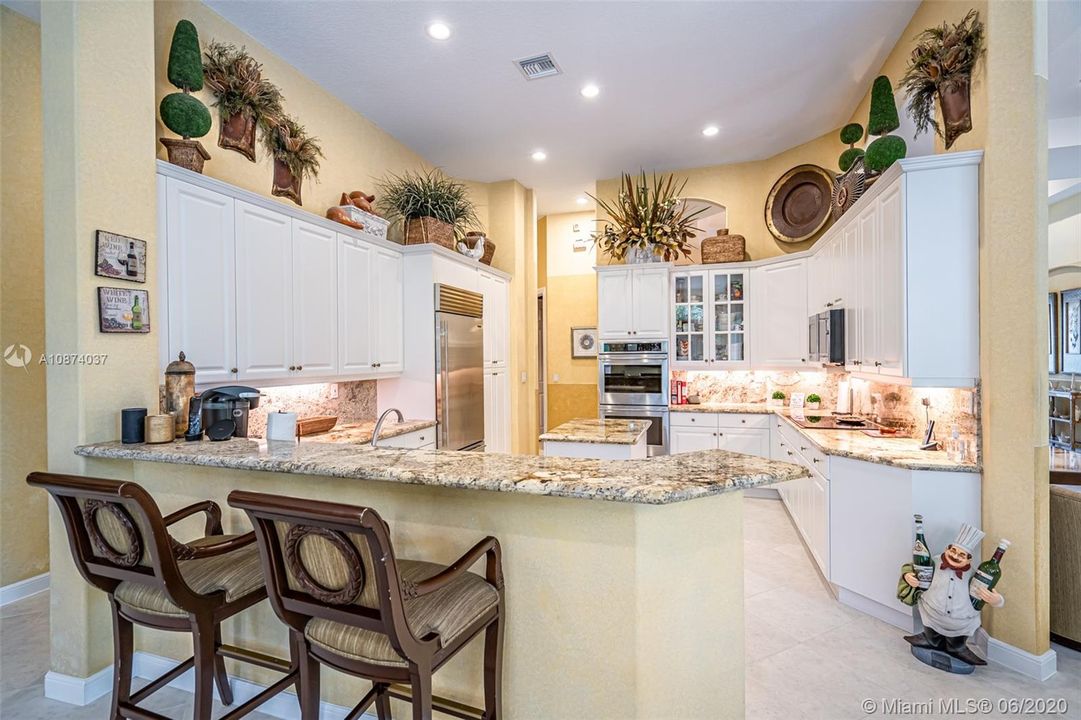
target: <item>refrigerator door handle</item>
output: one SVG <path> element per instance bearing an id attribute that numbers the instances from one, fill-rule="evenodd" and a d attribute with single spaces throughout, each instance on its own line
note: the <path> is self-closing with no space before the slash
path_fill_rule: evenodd
<path id="1" fill-rule="evenodd" d="M 441 319 L 439 329 L 439 339 L 440 391 L 440 426 L 441 446 L 446 449 L 449 438 L 448 429 L 449 377 L 449 352 L 448 348 L 449 336 L 449 329 L 446 321 Z"/>

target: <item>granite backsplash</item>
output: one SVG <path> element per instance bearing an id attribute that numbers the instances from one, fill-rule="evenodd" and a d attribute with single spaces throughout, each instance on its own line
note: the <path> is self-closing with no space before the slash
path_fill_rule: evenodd
<path id="1" fill-rule="evenodd" d="M 899 428 L 908 436 L 919 437 L 925 432 L 927 414 L 936 422 L 935 438 L 944 442 L 954 425 L 958 426 L 962 437 L 978 446 L 980 409 L 980 389 L 932 388 L 919 388 L 855 378 L 838 367 L 814 371 L 725 371 L 721 372 L 673 371 L 672 378 L 688 382 L 688 395 L 697 394 L 703 403 L 751 403 L 767 401 L 775 390 L 786 393 L 786 405 L 793 392 L 816 393 L 822 398 L 822 409 L 831 411 L 836 408 L 841 384 L 847 381 L 851 389 L 853 413 L 870 417 L 885 425 Z M 924 398 L 930 402 L 929 410 L 923 404 Z"/>
<path id="2" fill-rule="evenodd" d="M 261 438 L 265 436 L 267 417 L 268 413 L 281 411 L 294 412 L 301 418 L 322 415 L 338 416 L 339 423 L 368 421 L 377 419 L 377 381 L 357 381 L 349 382 L 259 388 L 263 395 L 258 408 L 249 412 L 248 437 Z M 164 408 L 164 386 L 160 386 L 160 403 Z"/>

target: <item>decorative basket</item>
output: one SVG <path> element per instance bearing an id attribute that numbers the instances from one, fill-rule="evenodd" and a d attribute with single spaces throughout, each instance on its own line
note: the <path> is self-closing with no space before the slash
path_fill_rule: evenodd
<path id="1" fill-rule="evenodd" d="M 443 222 L 431 217 L 409 218 L 404 222 L 404 245 L 424 244 L 428 243 L 440 245 L 455 251 L 454 228 L 451 224 Z"/>
<path id="2" fill-rule="evenodd" d="M 480 260 L 481 263 L 491 266 L 495 250 L 495 245 L 491 238 L 487 237 L 484 232 L 474 231 L 466 232 L 466 243 L 472 245 L 475 241 L 476 237 L 481 236 L 485 238 L 485 243 L 484 252 Z"/>
<path id="3" fill-rule="evenodd" d="M 727 228 L 717 230 L 716 236 L 703 239 L 701 246 L 702 263 L 709 264 L 736 262 L 742 262 L 745 257 L 745 236 L 729 234 Z"/>

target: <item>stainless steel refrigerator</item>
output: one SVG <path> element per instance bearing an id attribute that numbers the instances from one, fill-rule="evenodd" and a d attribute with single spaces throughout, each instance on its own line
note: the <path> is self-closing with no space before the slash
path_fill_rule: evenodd
<path id="1" fill-rule="evenodd" d="M 483 295 L 447 285 L 435 284 L 436 359 L 436 417 L 439 423 L 437 435 L 437 448 L 450 450 L 484 450 L 483 328 Z"/>

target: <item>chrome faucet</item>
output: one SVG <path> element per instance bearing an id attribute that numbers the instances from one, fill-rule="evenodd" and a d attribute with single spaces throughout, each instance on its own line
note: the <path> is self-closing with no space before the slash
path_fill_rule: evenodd
<path id="1" fill-rule="evenodd" d="M 372 437 L 371 444 L 373 448 L 377 447 L 377 442 L 379 438 L 379 434 L 386 417 L 392 412 L 397 415 L 397 422 L 400 423 L 404 421 L 404 417 L 400 410 L 396 408 L 389 408 L 381 414 L 377 421 Z"/>

